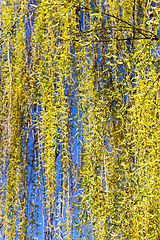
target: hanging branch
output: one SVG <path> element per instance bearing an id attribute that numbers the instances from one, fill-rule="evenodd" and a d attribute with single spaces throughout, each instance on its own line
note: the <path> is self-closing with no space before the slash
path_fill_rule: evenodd
<path id="1" fill-rule="evenodd" d="M 131 40 L 135 39 L 136 40 L 145 39 L 160 40 L 160 39 L 157 35 L 152 32 L 148 30 L 142 29 L 137 27 L 133 24 L 131 24 L 124 20 L 113 15 L 106 13 L 102 12 L 103 15 L 111 17 L 117 19 L 118 21 L 128 25 L 133 29 L 134 34 L 135 34 L 135 30 L 144 36 L 144 38 L 134 38 L 136 37 L 130 38 L 124 38 L 120 39 L 114 38 L 117 40 L 121 40 L 119 41 L 126 40 Z M 58 4 L 51 3 L 47 4 L 42 4 L 35 6 L 37 5 L 33 5 L 34 7 L 34 9 L 31 9 L 27 11 L 21 16 L 15 20 L 14 21 L 12 25 L 4 36 L 4 39 L 0 41 L 0 45 L 4 43 L 6 37 L 11 33 L 13 33 L 13 31 L 15 27 L 19 20 L 25 17 L 30 13 L 32 12 L 32 14 L 38 10 L 39 10 L 42 8 L 50 6 L 56 6 L 54 7 L 61 6 L 65 6 L 65 4 Z M 99 11 L 91 9 L 86 6 L 78 6 L 74 5 L 73 7 L 75 7 L 82 10 L 87 10 L 92 11 L 96 13 L 100 13 Z M 152 36 L 148 36 L 142 32 L 150 33 L 151 35 Z M 17 12 L 17 16 L 20 11 L 21 9 L 21 7 L 20 7 Z M 76 34 L 86 33 L 86 31 L 78 33 L 73 33 Z M 90 31 L 94 31 L 92 30 L 87 30 Z M 109 41 L 111 41 L 110 39 Z"/>
<path id="2" fill-rule="evenodd" d="M 135 31 L 135 30 L 137 31 L 145 37 L 143 38 L 148 38 L 148 36 L 143 33 L 144 30 L 135 26 L 134 24 L 131 24 L 124 20 L 120 18 L 118 18 L 118 17 L 108 13 L 102 12 L 103 15 L 116 19 L 120 22 L 121 22 L 128 25 L 129 26 Z M 99 11 L 95 10 L 92 9 L 86 6 L 82 6 L 81 8 L 80 6 L 80 9 L 84 9 L 90 11 L 92 11 L 96 13 L 100 13 Z M 150 31 L 147 32 L 151 34 L 152 34 L 155 39 L 158 40 L 159 40 L 158 36 L 152 32 Z"/>

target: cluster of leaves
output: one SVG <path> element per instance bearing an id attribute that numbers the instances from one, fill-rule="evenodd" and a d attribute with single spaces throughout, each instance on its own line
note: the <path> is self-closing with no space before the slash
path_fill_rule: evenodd
<path id="1" fill-rule="evenodd" d="M 76 239 L 159 239 L 160 235 L 160 118 L 159 26 L 159 0 L 110 0 L 106 1 L 72 0 L 0 0 L 0 35 L 0 168 L 0 238 L 9 239 Z"/>

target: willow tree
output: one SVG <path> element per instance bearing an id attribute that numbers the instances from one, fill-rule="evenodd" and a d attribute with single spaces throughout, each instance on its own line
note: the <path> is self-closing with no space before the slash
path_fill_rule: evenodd
<path id="1" fill-rule="evenodd" d="M 160 88 L 159 55 L 159 0 L 112 0 L 102 1 L 34 0 L 1 0 L 0 5 L 1 38 L 0 43 L 0 154 L 0 239 L 125 239 L 160 239 L 160 168 L 159 164 L 160 154 L 160 105 L 159 92 Z"/>

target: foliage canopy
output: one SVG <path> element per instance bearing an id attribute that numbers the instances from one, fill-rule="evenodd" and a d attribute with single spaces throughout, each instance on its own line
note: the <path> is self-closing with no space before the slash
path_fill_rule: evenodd
<path id="1" fill-rule="evenodd" d="M 43 227 L 43 239 L 159 239 L 160 234 L 160 106 L 159 37 L 160 33 L 159 24 L 159 0 L 141 0 L 82 0 L 78 1 L 60 0 L 0 0 L 0 35 L 0 162 L 0 233 L 2 239 L 33 239 L 39 236 L 39 232 Z"/>

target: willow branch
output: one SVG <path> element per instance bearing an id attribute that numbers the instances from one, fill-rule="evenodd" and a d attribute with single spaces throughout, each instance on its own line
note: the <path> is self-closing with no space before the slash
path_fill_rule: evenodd
<path id="1" fill-rule="evenodd" d="M 102 12 L 103 15 L 108 16 L 112 18 L 116 19 L 121 22 L 126 24 L 131 27 L 135 30 L 136 30 L 146 38 L 147 36 L 142 32 L 140 32 L 145 30 L 142 29 L 137 27 L 133 24 L 131 24 L 124 20 L 114 15 L 108 13 Z M 100 13 L 99 11 L 95 10 L 92 9 L 86 6 L 82 6 L 84 7 L 80 7 L 80 9 L 84 9 L 90 11 L 97 12 L 95 13 Z M 157 40 L 159 39 L 157 35 L 150 31 L 147 32 L 151 34 L 156 38 L 157 38 Z"/>
<path id="2" fill-rule="evenodd" d="M 14 28 L 20 19 L 22 19 L 28 15 L 28 14 L 32 12 L 33 13 L 37 10 L 42 9 L 40 8 L 51 6 L 55 7 L 60 6 L 60 5 L 60 4 L 51 3 L 46 3 L 48 4 L 41 4 L 36 6 L 34 5 L 33 4 L 34 8 L 27 11 L 21 16 L 14 20 L 13 24 L 11 26 L 4 36 L 4 40 L 3 38 L 0 42 L 0 46 L 3 42 L 4 44 L 5 39 L 8 35 L 9 33 L 13 31 Z M 108 16 L 114 18 L 123 23 L 128 25 L 129 26 L 133 29 L 136 30 L 146 38 L 144 39 L 149 39 L 147 35 L 142 32 L 147 32 L 154 36 L 152 39 L 155 40 L 159 40 L 159 37 L 151 31 L 142 29 L 135 26 L 136 25 L 131 24 L 124 20 L 114 15 L 108 13 L 102 12 L 103 15 Z M 74 5 L 73 7 L 80 8 L 78 9 L 92 11 L 96 13 L 100 13 L 99 11 L 95 10 L 92 9 L 88 7 L 83 5 L 84 6 L 78 6 Z M 18 14 L 21 9 L 22 8 L 19 8 L 17 14 L 18 16 Z M 61 4 L 62 7 L 63 6 L 65 6 L 65 4 Z"/>

